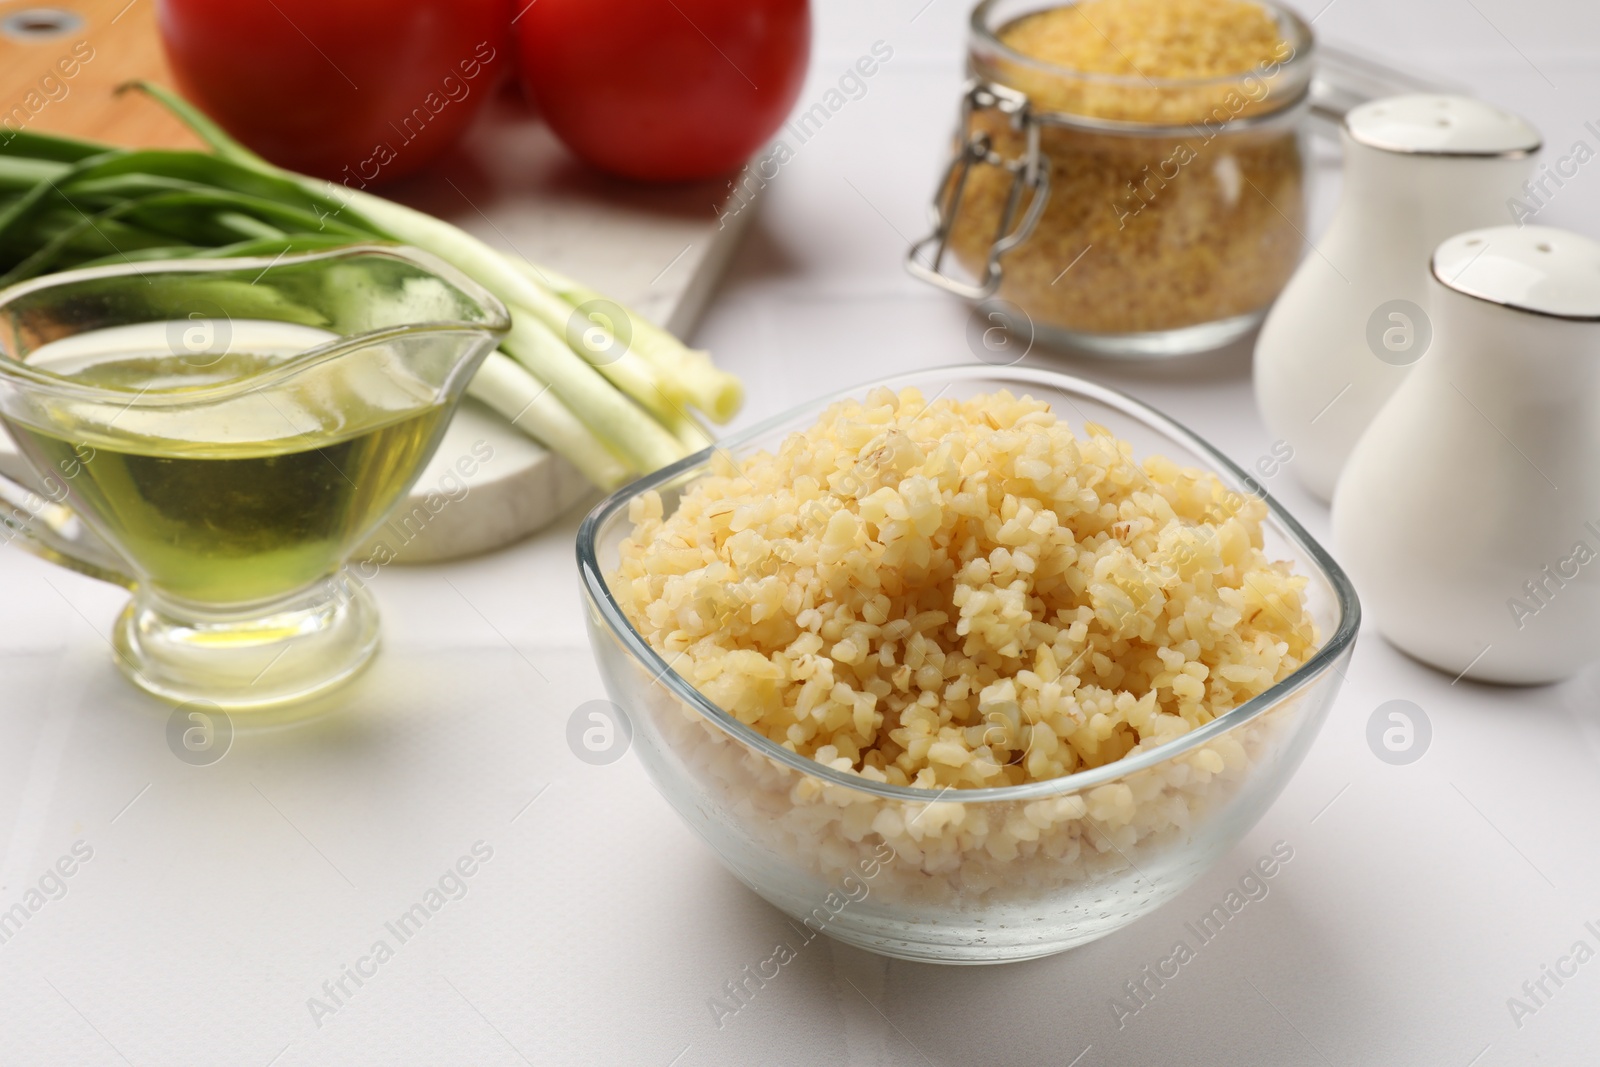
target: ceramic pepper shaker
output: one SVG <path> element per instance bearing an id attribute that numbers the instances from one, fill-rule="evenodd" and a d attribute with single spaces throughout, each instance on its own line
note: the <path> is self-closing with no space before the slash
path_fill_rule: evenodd
<path id="1" fill-rule="evenodd" d="M 1541 138 L 1527 122 L 1479 101 L 1450 95 L 1410 94 L 1371 101 L 1348 112 L 1341 132 L 1344 154 L 1342 197 L 1330 228 L 1306 256 L 1265 320 L 1254 352 L 1257 402 L 1268 429 L 1294 449 L 1291 469 L 1314 494 L 1329 500 L 1340 470 L 1362 432 L 1432 342 L 1426 303 L 1428 259 L 1439 242 L 1454 233 L 1507 220 L 1507 198 L 1522 195 Z"/>
<path id="2" fill-rule="evenodd" d="M 1379 631 L 1404 651 L 1451 674 L 1506 684 L 1557 681 L 1600 657 L 1600 393 L 1600 242 L 1552 228 L 1506 226 L 1467 232 L 1441 243 L 1431 261 L 1434 343 L 1358 443 L 1338 484 L 1332 512 L 1336 547 Z"/>

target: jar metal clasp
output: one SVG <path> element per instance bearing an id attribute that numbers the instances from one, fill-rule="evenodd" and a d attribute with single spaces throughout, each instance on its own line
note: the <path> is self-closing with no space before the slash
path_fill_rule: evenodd
<path id="1" fill-rule="evenodd" d="M 933 232 L 912 244 L 906 256 L 906 269 L 914 276 L 967 299 L 982 300 L 994 295 L 1000 287 L 1002 272 L 1001 257 L 1030 235 L 1042 212 L 1049 193 L 1049 162 L 1040 151 L 1040 125 L 1026 93 L 974 78 L 965 85 L 957 136 L 964 138 L 936 188 L 932 206 Z M 974 285 L 943 271 L 942 267 L 969 174 L 975 165 L 995 166 L 1009 172 L 1011 181 L 981 275 Z M 1021 158 L 1009 158 L 996 151 L 987 132 L 965 133 L 974 112 L 993 109 L 1009 117 L 1012 126 L 1024 134 L 1025 146 Z M 1029 200 L 1017 220 L 1024 192 Z M 924 252 L 931 248 L 931 257 L 924 257 Z"/>

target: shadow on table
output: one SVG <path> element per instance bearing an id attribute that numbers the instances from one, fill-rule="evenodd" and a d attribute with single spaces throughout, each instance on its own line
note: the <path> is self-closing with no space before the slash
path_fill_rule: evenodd
<path id="1" fill-rule="evenodd" d="M 821 938 L 814 962 L 794 971 L 808 989 L 790 992 L 796 1003 L 836 1002 L 839 1020 L 817 1019 L 818 1026 L 839 1026 L 850 1063 L 1106 1065 L 1312 1064 L 1373 1061 L 1363 1036 L 1403 1028 L 1382 1018 L 1397 1011 L 1341 965 L 1340 944 L 1350 939 L 1325 916 L 1308 915 L 1295 898 L 1292 866 L 1286 866 L 1263 899 L 1251 903 L 1205 943 L 1190 928 L 1234 886 L 1227 872 L 1248 870 L 1255 857 L 1247 845 L 1238 847 L 1204 878 L 1155 913 L 1116 934 L 1047 959 L 986 967 L 943 966 L 889 959 Z M 1156 969 L 1181 939 L 1191 947 L 1193 957 L 1165 979 Z"/>

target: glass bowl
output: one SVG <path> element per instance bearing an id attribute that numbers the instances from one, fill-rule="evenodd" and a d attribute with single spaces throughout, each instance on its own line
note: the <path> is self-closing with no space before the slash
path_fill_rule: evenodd
<path id="1" fill-rule="evenodd" d="M 666 512 L 712 461 L 712 448 L 637 481 L 600 504 L 584 521 L 576 544 L 590 640 L 609 694 L 632 728 L 632 744 L 658 789 L 742 882 L 791 917 L 807 939 L 819 932 L 884 955 L 924 961 L 986 963 L 1046 956 L 1109 934 L 1175 896 L 1240 840 L 1275 799 L 1313 741 L 1336 694 L 1358 630 L 1359 605 L 1350 581 L 1323 549 L 1235 463 L 1175 422 L 1113 390 L 1045 370 L 968 366 L 909 373 L 812 401 L 717 445 L 738 461 L 813 424 L 828 404 L 881 385 L 895 390 L 916 385 L 929 400 L 1006 389 L 1044 400 L 1078 432 L 1091 420 L 1132 443 L 1138 458 L 1154 453 L 1215 472 L 1233 492 L 1262 495 L 1269 509 L 1262 533 L 1269 558 L 1287 560 L 1309 580 L 1304 600 L 1317 629 L 1317 649 L 1304 665 L 1260 695 L 1174 741 L 1104 766 L 1060 778 L 1004 788 L 931 790 L 880 784 L 830 768 L 772 742 L 697 692 L 630 624 L 608 587 L 633 499 L 652 489 L 661 493 Z"/>

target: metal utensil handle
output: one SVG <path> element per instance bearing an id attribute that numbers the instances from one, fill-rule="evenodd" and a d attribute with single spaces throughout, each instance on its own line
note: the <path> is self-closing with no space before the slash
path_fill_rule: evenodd
<path id="1" fill-rule="evenodd" d="M 1040 128 L 1025 94 L 973 78 L 965 86 L 956 137 L 961 138 L 960 147 L 937 184 L 932 204 L 933 232 L 911 245 L 905 262 L 908 273 L 957 295 L 978 301 L 993 295 L 1000 287 L 1002 272 L 1001 257 L 1033 233 L 1049 194 L 1049 161 L 1040 150 Z M 944 258 L 970 175 L 974 166 L 994 166 L 1007 171 L 1011 178 L 1003 209 L 991 241 L 982 274 L 974 285 L 943 271 Z M 968 134 L 972 114 L 985 110 L 1000 111 L 1025 138 L 1024 152 L 1020 158 L 1009 158 L 997 152 L 988 133 Z M 1028 196 L 1026 208 L 1018 215 L 1024 193 Z"/>

